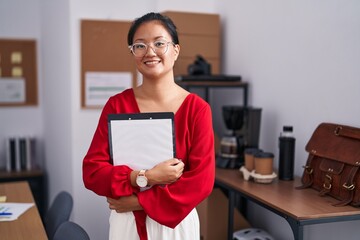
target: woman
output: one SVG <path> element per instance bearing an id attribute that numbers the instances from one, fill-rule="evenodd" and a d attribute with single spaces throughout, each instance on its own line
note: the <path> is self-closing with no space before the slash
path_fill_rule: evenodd
<path id="1" fill-rule="evenodd" d="M 158 13 L 148 13 L 134 21 L 128 33 L 128 44 L 138 71 L 143 75 L 143 81 L 140 86 L 128 89 L 110 98 L 103 108 L 96 131 L 88 151 L 83 161 L 83 178 L 85 186 L 99 195 L 106 196 L 111 210 L 110 223 L 110 239 L 143 240 L 189 240 L 200 239 L 199 228 L 199 221 L 195 207 L 211 193 L 213 187 L 215 172 L 214 141 L 211 110 L 209 105 L 197 95 L 188 92 L 176 84 L 174 80 L 173 66 L 179 55 L 180 49 L 176 27 L 170 19 Z M 139 113 L 141 112 L 171 112 L 175 113 L 176 158 L 167 160 L 147 170 L 137 169 L 130 169 L 127 165 L 113 166 L 110 161 L 109 150 L 107 118 L 108 114 L 121 113 Z M 136 180 L 141 175 L 147 178 L 147 185 L 152 185 L 150 189 L 142 191 Z"/>

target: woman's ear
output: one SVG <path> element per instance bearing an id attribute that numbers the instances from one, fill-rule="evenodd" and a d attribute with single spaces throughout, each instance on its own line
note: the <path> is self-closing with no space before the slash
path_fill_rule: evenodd
<path id="1" fill-rule="evenodd" d="M 174 61 L 176 61 L 180 53 L 180 45 L 179 44 L 175 44 L 174 47 Z"/>

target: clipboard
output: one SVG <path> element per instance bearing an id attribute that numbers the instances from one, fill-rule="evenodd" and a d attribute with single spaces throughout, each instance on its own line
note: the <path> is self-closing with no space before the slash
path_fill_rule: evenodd
<path id="1" fill-rule="evenodd" d="M 114 166 L 115 165 L 125 165 L 135 170 L 145 169 L 149 169 L 153 167 L 157 164 L 164 161 L 175 157 L 176 151 L 175 141 L 174 118 L 174 113 L 170 112 L 154 112 L 150 113 L 116 114 L 108 114 L 108 120 L 110 155 Z"/>

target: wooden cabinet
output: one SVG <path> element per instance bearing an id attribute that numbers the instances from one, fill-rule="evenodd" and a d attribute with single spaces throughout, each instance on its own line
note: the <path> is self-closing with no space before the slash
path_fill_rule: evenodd
<path id="1" fill-rule="evenodd" d="M 39 211 L 41 217 L 43 218 L 45 213 L 46 213 L 47 207 L 47 199 L 46 182 L 46 178 L 45 173 L 41 170 L 31 170 L 31 171 L 9 172 L 4 171 L 0 171 L 0 182 L 7 182 L 26 181 L 29 183 L 33 196 Z"/>
<path id="2" fill-rule="evenodd" d="M 174 75 L 183 75 L 188 74 L 188 66 L 194 63 L 197 55 L 201 55 L 205 60 L 211 64 L 212 74 L 219 74 L 221 71 L 220 67 L 221 65 L 221 28 L 220 15 L 216 14 L 183 12 L 167 11 L 162 13 L 171 18 L 177 27 L 181 49 L 180 50 L 180 54 L 174 66 Z"/>

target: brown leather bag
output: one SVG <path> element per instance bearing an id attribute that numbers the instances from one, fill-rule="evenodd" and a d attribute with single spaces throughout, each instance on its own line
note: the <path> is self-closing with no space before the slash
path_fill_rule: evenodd
<path id="1" fill-rule="evenodd" d="M 300 189 L 310 187 L 318 190 L 321 196 L 328 195 L 340 200 L 333 206 L 342 206 L 350 204 L 359 207 L 360 203 L 360 129 L 358 128 L 331 123 L 321 123 L 314 132 L 306 146 L 305 150 L 309 153 L 308 158 L 302 177 L 303 186 L 297 187 Z"/>

